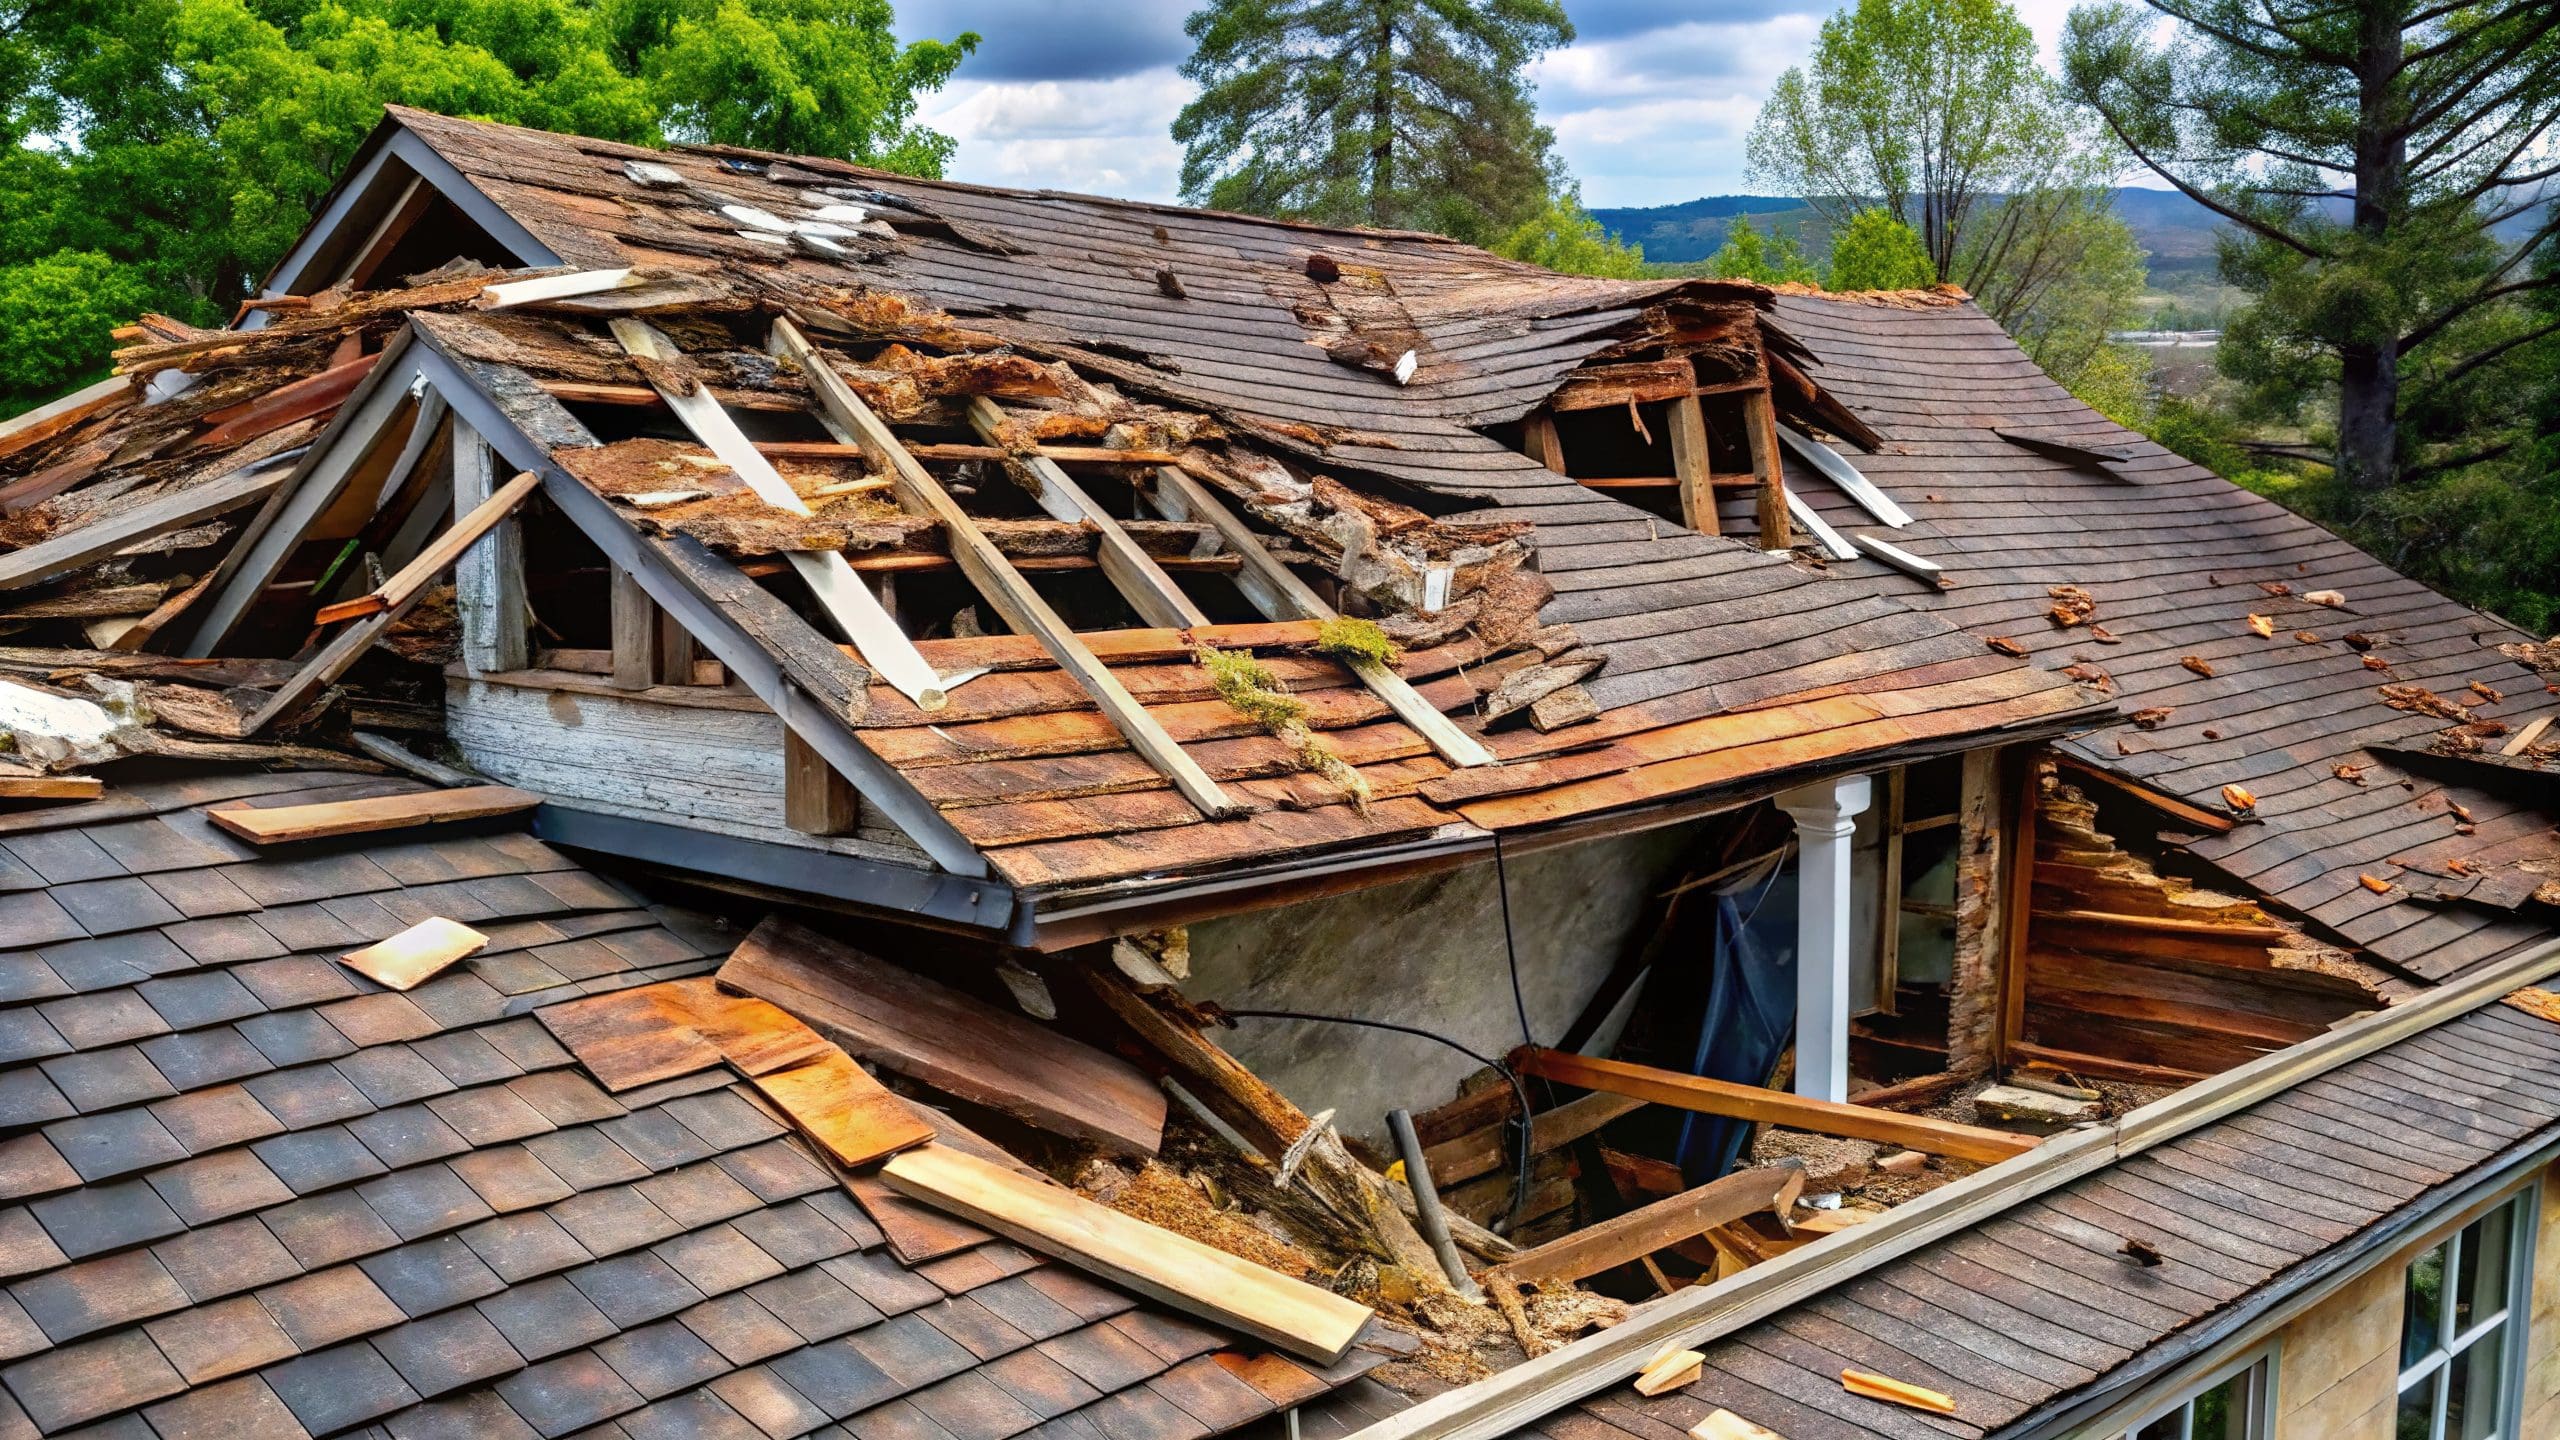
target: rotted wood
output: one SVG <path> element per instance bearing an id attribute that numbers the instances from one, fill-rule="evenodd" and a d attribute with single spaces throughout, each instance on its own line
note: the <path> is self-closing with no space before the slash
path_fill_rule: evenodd
<path id="1" fill-rule="evenodd" d="M 1012 459 L 1028 473 L 1033 501 L 1054 518 L 1088 525 L 1098 533 L 1097 556 L 1105 575 L 1142 619 L 1154 627 L 1179 628 L 1210 623 L 1207 617 L 1145 550 L 1054 461 L 1033 452 Z M 967 411 L 971 426 L 990 443 L 1000 442 L 1004 433 L 1005 413 L 989 396 L 973 396 Z"/>
<path id="2" fill-rule="evenodd" d="M 1773 550 L 1790 548 L 1793 544 L 1793 529 L 1787 500 L 1774 407 L 1765 388 L 1744 393 L 1742 404 L 1744 423 L 1757 484 L 1756 519 L 1761 547 Z"/>
<path id="3" fill-rule="evenodd" d="M 1679 483 L 1683 523 L 1698 534 L 1721 535 L 1717 510 L 1707 428 L 1702 405 L 1695 395 L 1677 397 L 1669 406 L 1669 438 L 1675 470 Z"/>

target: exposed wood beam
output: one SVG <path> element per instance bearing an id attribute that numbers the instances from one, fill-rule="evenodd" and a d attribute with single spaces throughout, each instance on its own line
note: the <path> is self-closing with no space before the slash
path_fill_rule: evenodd
<path id="1" fill-rule="evenodd" d="M 1745 393 L 1742 401 L 1743 417 L 1754 474 L 1759 486 L 1757 518 L 1761 547 L 1772 550 L 1792 548 L 1793 538 L 1773 406 L 1765 388 L 1757 388 Z"/>
<path id="2" fill-rule="evenodd" d="M 1523 419 L 1523 452 L 1557 474 L 1568 474 L 1559 433 L 1552 413 L 1541 408 Z"/>
<path id="3" fill-rule="evenodd" d="M 1244 561 L 1237 578 L 1238 589 L 1270 620 L 1328 621 L 1337 618 L 1336 611 L 1266 550 L 1258 537 L 1199 481 L 1177 466 L 1155 470 L 1156 483 L 1150 494 L 1167 518 L 1205 523 L 1217 531 L 1223 543 Z M 1371 660 L 1345 660 L 1345 664 L 1405 723 L 1423 736 L 1444 759 L 1458 766 L 1481 766 L 1496 763 L 1491 751 L 1434 707 L 1389 667 Z"/>
<path id="4" fill-rule="evenodd" d="M 1166 629 L 1209 624 L 1209 619 L 1153 558 L 1137 545 L 1114 517 L 1100 507 L 1053 460 L 1032 452 L 1012 459 L 1032 472 L 1036 485 L 1028 487 L 1035 502 L 1053 518 L 1090 525 L 1098 533 L 1097 556 L 1104 574 L 1146 624 Z M 973 429 L 992 444 L 1002 443 L 1005 414 L 990 398 L 982 395 L 971 398 L 967 414 Z"/>
<path id="5" fill-rule="evenodd" d="M 696 654 L 690 635 L 652 600 L 643 586 L 629 572 L 614 569 L 611 592 L 612 678 L 616 687 L 637 690 L 657 685 L 691 685 Z"/>
<path id="6" fill-rule="evenodd" d="M 1027 454 L 1060 464 L 1148 465 L 1173 463 L 1178 457 L 1175 452 L 1155 449 L 1122 449 L 1104 446 L 1041 445 L 1025 452 L 994 444 L 906 442 L 909 453 L 924 461 L 998 461 Z M 758 442 L 756 448 L 769 459 L 831 460 L 862 458 L 866 453 L 860 447 L 836 442 L 787 441 L 783 442 Z"/>
<path id="7" fill-rule="evenodd" d="M 456 566 L 456 605 L 462 633 L 462 659 L 474 675 L 521 669 L 528 664 L 529 620 L 521 527 L 509 517 L 466 550 Z M 487 443 L 457 416 L 452 423 L 452 485 L 454 514 L 461 516 L 484 502 L 495 492 L 495 460 Z"/>
<path id="8" fill-rule="evenodd" d="M 2060 763 L 2078 778 L 2102 784 L 2180 823 L 2214 834 L 2228 833 L 2238 825 L 2238 818 L 2230 813 L 2213 810 L 2123 776 L 2114 774 L 2066 756 L 2056 756 Z"/>
<path id="9" fill-rule="evenodd" d="M 818 402 L 819 414 L 844 442 L 866 447 L 874 464 L 890 474 L 901 507 L 943 523 L 952 558 L 1013 630 L 1033 636 L 1080 685 L 1137 752 L 1166 777 L 1191 804 L 1213 819 L 1235 814 L 1238 807 L 1126 689 L 941 486 L 906 450 L 895 434 L 838 375 L 790 320 L 778 317 L 773 328 L 774 349 L 800 366 Z"/>
<path id="10" fill-rule="evenodd" d="M 786 730 L 784 738 L 784 779 L 785 823 L 790 829 L 806 834 L 826 836 L 852 833 L 859 824 L 859 797 L 853 786 L 818 752 L 796 733 Z"/>
<path id="11" fill-rule="evenodd" d="M 543 392 L 564 403 L 638 407 L 656 407 L 665 404 L 662 394 L 649 386 L 599 382 L 546 379 L 535 382 Z M 799 396 L 782 393 L 745 390 L 713 390 L 705 389 L 722 406 L 738 409 L 777 412 L 805 413 L 808 407 Z"/>
<path id="12" fill-rule="evenodd" d="M 1742 1170 L 1687 1191 L 1610 1218 L 1525 1251 L 1501 1265 L 1491 1274 L 1514 1284 L 1531 1285 L 1578 1281 L 1611 1270 L 1725 1224 L 1768 1211 L 1784 1211 L 1803 1188 L 1806 1172 L 1793 1166 L 1770 1166 Z"/>
<path id="13" fill-rule="evenodd" d="M 928 712 L 946 704 L 944 681 L 922 658 L 896 622 L 838 552 L 789 552 L 788 562 L 882 680 Z M 768 504 L 796 514 L 808 515 L 808 507 L 752 444 L 706 389 L 683 394 L 659 385 L 658 394 L 686 427 Z M 628 355 L 662 365 L 683 365 L 683 356 L 671 340 L 644 321 L 626 317 L 612 320 L 609 326 Z"/>
<path id="14" fill-rule="evenodd" d="M 1632 404 L 1657 402 L 1698 393 L 1695 368 L 1685 356 L 1665 359 L 1588 365 L 1568 375 L 1546 402 L 1546 409 L 1557 412 L 1616 407 Z"/>
<path id="15" fill-rule="evenodd" d="M 1514 1065 L 1523 1074 L 1690 1110 L 1852 1138 L 1870 1140 L 1983 1163 L 1996 1163 L 2037 1148 L 2039 1142 L 2031 1137 L 1915 1115 L 1814 1099 L 1647 1066 L 1526 1046 L 1514 1055 Z"/>
<path id="16" fill-rule="evenodd" d="M 253 466 L 219 480 L 156 498 L 129 511 L 105 518 L 0 557 L 0 591 L 24 588 L 104 558 L 137 540 L 174 530 L 242 507 L 267 496 L 286 483 L 289 471 L 281 465 L 262 468 Z"/>
<path id="17" fill-rule="evenodd" d="M 1669 406 L 1669 440 L 1678 481 L 1683 522 L 1695 533 L 1720 535 L 1708 434 L 1702 404 L 1694 394 L 1674 399 Z"/>
<path id="18" fill-rule="evenodd" d="M 368 288 L 380 266 L 437 197 L 437 192 L 413 173 L 397 199 L 373 228 L 337 279 L 355 289 Z"/>

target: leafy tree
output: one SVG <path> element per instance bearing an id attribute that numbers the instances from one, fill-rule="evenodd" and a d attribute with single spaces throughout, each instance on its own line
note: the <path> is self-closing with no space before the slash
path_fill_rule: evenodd
<path id="1" fill-rule="evenodd" d="M 1228 209 L 1332 223 L 1428 229 L 1487 244 L 1534 220 L 1558 185 L 1550 131 L 1538 124 L 1523 70 L 1540 54 L 1573 39 L 1561 0 L 1210 0 L 1185 21 L 1196 50 L 1181 69 L 1202 91 L 1176 118 L 1172 135 L 1186 146 L 1181 192 L 1191 201 Z"/>
<path id="2" fill-rule="evenodd" d="M 945 82 L 977 39 L 899 45 L 892 36 L 889 0 L 0 0 L 0 293 L 37 294 L 62 283 L 57 251 L 104 257 L 140 287 L 124 308 L 150 307 L 199 323 L 218 323 L 294 239 L 389 102 L 630 142 L 706 141 L 842 156 L 916 173 L 939 173 L 952 141 L 914 123 L 917 97 Z M 18 379 L 0 379 L 0 413 L 26 393 Z M 103 362 L 104 334 L 91 338 L 81 369 Z"/>
<path id="3" fill-rule="evenodd" d="M 139 307 L 145 289 L 140 278 L 97 252 L 64 251 L 0 271 L 0 335 L 9 338 L 0 348 L 0 393 L 12 392 L 40 399 L 86 382 L 105 370 L 102 359 L 111 329 L 128 322 Z"/>
<path id="4" fill-rule="evenodd" d="M 1837 230 L 1870 206 L 1917 231 L 1937 281 L 1959 285 L 2065 383 L 2094 362 L 2109 330 L 2129 324 L 2143 284 L 2141 256 L 2105 189 L 2114 160 L 2038 63 L 2035 36 L 2006 0 L 1857 0 L 1824 23 L 1810 63 L 1782 74 L 1756 123 L 1748 148 L 1753 176 L 1792 189 Z"/>
<path id="5" fill-rule="evenodd" d="M 2066 82 L 2140 162 L 2230 222 L 2221 257 L 2224 277 L 2255 302 L 2228 327 L 2219 360 L 2262 414 L 2297 412 L 2306 397 L 2332 397 L 2326 420 L 2344 492 L 2374 506 L 2394 483 L 2422 482 L 2516 452 L 2528 439 L 2519 373 L 2539 366 L 2560 318 L 2522 303 L 2560 285 L 2546 258 L 2560 219 L 2545 202 L 2555 175 L 2549 139 L 2560 118 L 2560 7 L 2538 0 L 2154 0 L 2086 6 L 2071 14 L 2065 41 Z"/>
<path id="6" fill-rule="evenodd" d="M 1929 286 L 1937 281 L 1936 270 L 1921 239 L 1913 229 L 1881 208 L 1870 207 L 1857 212 L 1833 234 L 1827 288 L 1836 292 L 1909 289 Z"/>
<path id="7" fill-rule="evenodd" d="M 1490 248 L 1508 258 L 1529 262 L 1558 272 L 1612 278 L 1637 278 L 1643 273 L 1644 257 L 1640 246 L 1619 241 L 1600 226 L 1582 205 L 1578 188 L 1568 187 L 1552 198 L 1541 212 L 1513 230 Z"/>
<path id="8" fill-rule="evenodd" d="M 1751 280 L 1766 284 L 1798 283 L 1813 284 L 1818 278 L 1791 230 L 1774 230 L 1772 238 L 1765 240 L 1747 214 L 1736 216 L 1727 228 L 1724 242 L 1708 263 L 1709 273 L 1720 278 Z"/>

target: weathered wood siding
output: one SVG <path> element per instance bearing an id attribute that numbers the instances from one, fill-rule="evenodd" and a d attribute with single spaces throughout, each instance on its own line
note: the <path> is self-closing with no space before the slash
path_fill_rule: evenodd
<path id="1" fill-rule="evenodd" d="M 780 720 L 751 698 L 723 692 L 719 704 L 678 704 L 632 695 L 448 676 L 447 732 L 474 768 L 491 777 L 581 807 L 781 844 L 914 862 L 922 853 L 900 833 L 865 813 L 860 830 L 849 836 L 812 836 L 793 831 L 785 824 L 783 730 Z"/>

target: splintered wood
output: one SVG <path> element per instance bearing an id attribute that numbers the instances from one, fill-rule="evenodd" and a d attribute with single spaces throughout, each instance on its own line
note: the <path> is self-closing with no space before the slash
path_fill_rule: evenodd
<path id="1" fill-rule="evenodd" d="M 855 1055 L 957 1097 L 1059 1135 L 1096 1142 L 1126 1154 L 1152 1155 L 1160 1144 L 1166 1103 L 1162 1090 L 1134 1067 L 1045 1027 L 883 962 L 787 920 L 769 918 L 754 931 L 718 973 L 721 985 L 779 1003 Z"/>
<path id="2" fill-rule="evenodd" d="M 1658 1354 L 1631 1383 L 1638 1393 L 1649 1398 L 1686 1386 L 1701 1377 L 1705 1356 L 1699 1351 L 1674 1346 Z"/>
<path id="3" fill-rule="evenodd" d="M 1690 1440 L 1787 1440 L 1780 1433 L 1745 1419 L 1728 1410 L 1717 1409 L 1689 1430 Z"/>
<path id="4" fill-rule="evenodd" d="M 1956 1414 L 1957 1402 L 1947 1394 L 1877 1374 L 1850 1369 L 1841 1372 L 1842 1386 L 1851 1393 L 1906 1407 L 1947 1415 Z"/>
<path id="5" fill-rule="evenodd" d="M 341 956 L 341 963 L 392 990 L 407 991 L 460 960 L 483 949 L 489 942 L 486 935 L 449 919 L 433 916 L 373 945 Z"/>
<path id="6" fill-rule="evenodd" d="M 504 786 L 480 786 L 449 790 L 414 792 L 355 800 L 265 808 L 218 808 L 206 812 L 213 823 L 237 837 L 259 844 L 279 844 L 500 816 L 529 810 L 543 803 L 541 796 Z"/>
<path id="7" fill-rule="evenodd" d="M 754 1076 L 755 1085 L 840 1164 L 849 1167 L 864 1165 L 934 1139 L 935 1128 L 917 1118 L 909 1106 L 870 1077 L 850 1057 L 833 1050 L 812 1063 Z"/>
<path id="8" fill-rule="evenodd" d="M 1357 1303 L 1090 1201 L 1058 1187 L 1039 1183 L 945 1145 L 934 1144 L 899 1154 L 882 1167 L 881 1176 L 899 1191 L 953 1212 L 1042 1253 L 1058 1257 L 1152 1298 L 1220 1323 L 1297 1354 L 1328 1364 L 1340 1359 L 1372 1317 L 1370 1311 Z"/>

